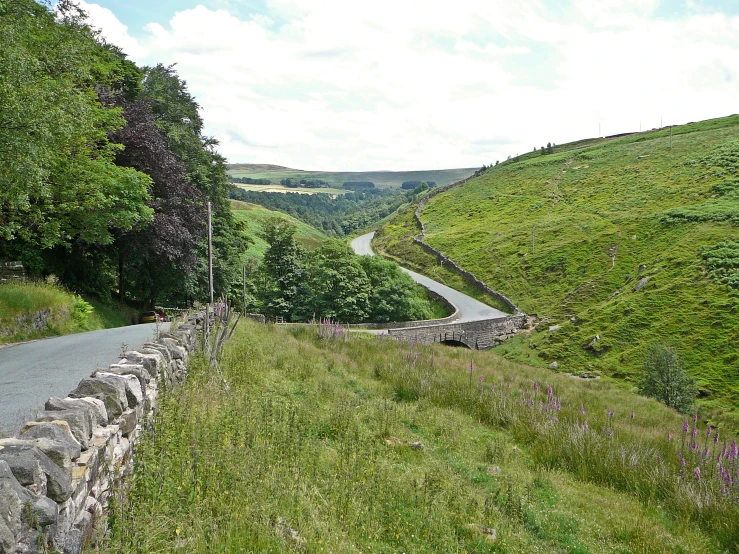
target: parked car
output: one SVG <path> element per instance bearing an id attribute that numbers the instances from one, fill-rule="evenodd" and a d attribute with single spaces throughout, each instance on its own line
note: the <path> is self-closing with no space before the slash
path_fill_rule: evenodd
<path id="1" fill-rule="evenodd" d="M 142 313 L 139 319 L 139 323 L 154 323 L 167 321 L 167 317 L 163 312 L 151 311 L 146 312 Z"/>

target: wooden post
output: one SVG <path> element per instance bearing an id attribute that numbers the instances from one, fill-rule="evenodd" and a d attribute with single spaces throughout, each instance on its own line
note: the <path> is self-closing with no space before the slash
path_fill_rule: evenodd
<path id="1" fill-rule="evenodd" d="M 208 255 L 209 277 L 209 304 L 214 304 L 213 270 L 212 238 L 212 224 L 211 203 L 209 200 L 207 203 L 208 229 Z"/>
<path id="2" fill-rule="evenodd" d="M 242 302 L 243 312 L 245 316 L 246 314 L 246 265 L 244 265 L 242 269 L 243 270 L 243 274 L 242 281 L 243 283 Z"/>

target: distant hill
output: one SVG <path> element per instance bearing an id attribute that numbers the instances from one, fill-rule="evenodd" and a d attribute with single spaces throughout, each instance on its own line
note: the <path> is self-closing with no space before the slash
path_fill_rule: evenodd
<path id="1" fill-rule="evenodd" d="M 483 174 L 430 199 L 420 214 L 428 233 L 425 240 L 494 288 L 509 296 L 525 311 L 538 314 L 542 323 L 534 334 L 510 340 L 496 350 L 516 360 L 545 367 L 556 362 L 560 371 L 578 373 L 591 370 L 635 384 L 641 370 L 645 349 L 651 343 L 664 343 L 677 349 L 691 375 L 697 377 L 703 409 L 733 416 L 732 427 L 739 427 L 739 181 L 739 115 L 610 139 L 592 139 L 554 147 L 554 153 L 530 153 L 487 169 Z M 379 232 L 378 247 L 430 273 L 438 271 L 438 262 L 408 241 L 419 232 L 411 208 Z"/>
<path id="2" fill-rule="evenodd" d="M 289 221 L 295 225 L 297 229 L 295 236 L 302 245 L 309 249 L 316 248 L 327 239 L 326 235 L 313 227 L 290 216 L 281 212 L 273 211 L 255 204 L 231 200 L 231 210 L 236 219 L 248 223 L 247 234 L 255 243 L 249 247 L 247 253 L 260 260 L 268 245 L 259 235 L 263 228 L 264 223 L 270 218 L 279 217 Z"/>
<path id="3" fill-rule="evenodd" d="M 400 188 L 403 182 L 410 181 L 431 181 L 441 186 L 467 178 L 480 168 L 464 168 L 437 170 L 395 171 L 340 172 L 305 171 L 267 164 L 246 164 L 236 163 L 227 165 L 229 175 L 236 177 L 268 178 L 275 184 L 279 184 L 282 179 L 290 178 L 321 179 L 327 181 L 332 188 L 341 189 L 344 182 L 368 181 L 381 188 Z"/>

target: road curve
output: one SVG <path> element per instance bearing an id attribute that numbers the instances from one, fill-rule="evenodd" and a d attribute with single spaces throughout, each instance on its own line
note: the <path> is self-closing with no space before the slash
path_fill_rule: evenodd
<path id="1" fill-rule="evenodd" d="M 0 432 L 4 434 L 15 433 L 24 422 L 33 418 L 50 396 L 64 397 L 75 388 L 80 380 L 89 376 L 94 370 L 105 368 L 120 359 L 123 344 L 128 350 L 135 349 L 155 336 L 156 324 L 144 324 L 75 334 L 29 342 L 0 348 Z M 168 328 L 168 324 L 160 325 L 161 330 Z"/>
<path id="2" fill-rule="evenodd" d="M 509 315 L 445 285 L 437 282 L 425 276 L 401 267 L 403 271 L 407 273 L 418 283 L 442 296 L 459 309 L 460 316 L 457 322 L 465 322 L 482 320 L 503 317 Z M 358 255 L 374 255 L 370 245 L 375 233 L 371 232 L 356 238 L 351 242 L 351 246 Z"/>

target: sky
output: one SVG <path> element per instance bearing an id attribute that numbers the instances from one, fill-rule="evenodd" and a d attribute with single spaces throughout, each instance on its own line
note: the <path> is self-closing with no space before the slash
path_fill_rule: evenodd
<path id="1" fill-rule="evenodd" d="M 200 106 L 206 134 L 220 140 L 219 151 L 232 163 L 267 163 L 308 170 L 343 171 L 437 169 L 488 165 L 545 145 L 730 115 L 739 111 L 739 2 L 728 0 L 398 0 L 200 0 L 80 0 L 92 24 L 139 65 L 173 64 Z"/>

